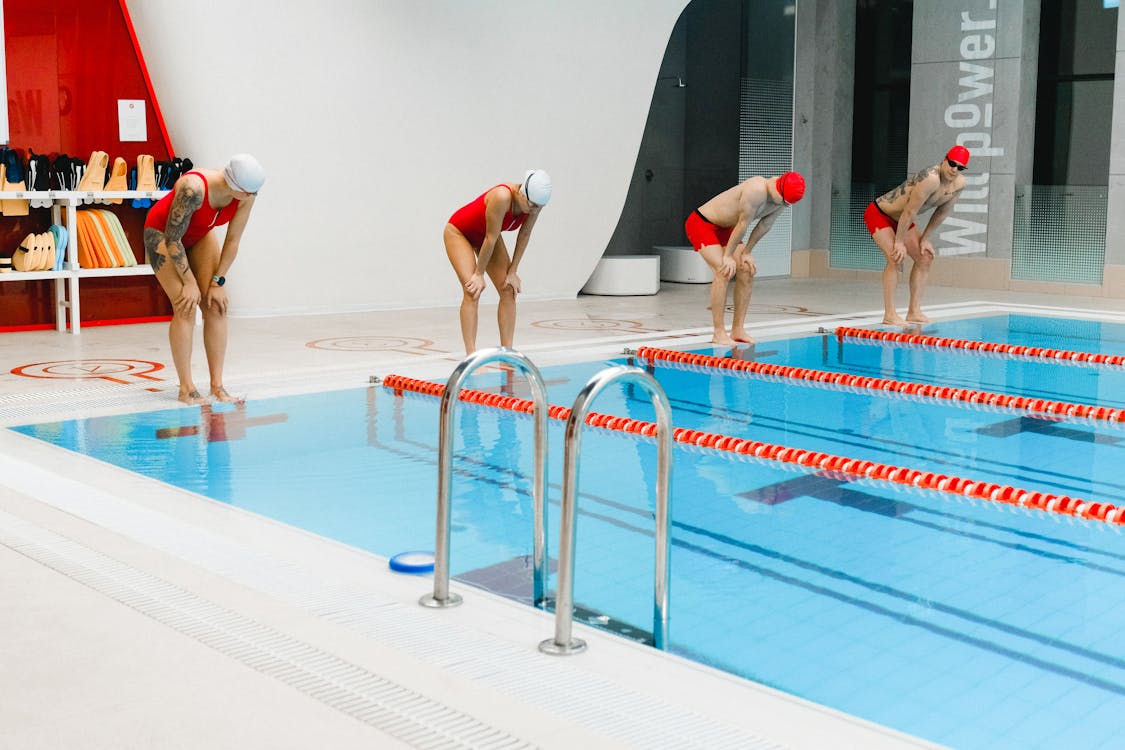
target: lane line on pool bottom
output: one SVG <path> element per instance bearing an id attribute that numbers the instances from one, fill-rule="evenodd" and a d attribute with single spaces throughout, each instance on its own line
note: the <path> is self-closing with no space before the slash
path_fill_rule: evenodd
<path id="1" fill-rule="evenodd" d="M 682 428 L 673 428 L 672 439 L 680 443 L 807 467 L 845 481 L 856 479 L 872 479 L 928 490 L 949 493 L 1024 508 L 1125 526 L 1125 507 L 1025 489 L 831 454 Z M 656 437 L 657 423 L 589 411 L 585 421 L 588 426 Z M 533 413 L 533 400 L 463 388 L 459 395 L 461 401 L 523 413 Z M 393 374 L 381 380 L 381 385 L 399 395 L 407 391 L 441 398 L 446 385 Z M 570 419 L 571 408 L 549 404 L 547 417 L 562 421 Z"/>
<path id="2" fill-rule="evenodd" d="M 1091 405 L 929 384 L 782 365 L 649 347 L 641 347 L 632 356 L 654 363 L 666 362 L 792 379 L 818 385 L 828 385 L 854 389 L 896 393 L 930 399 L 939 399 L 957 403 L 997 407 L 1028 412 L 1035 416 L 1054 418 L 1070 418 L 1112 423 L 1125 423 L 1125 409 Z"/>
<path id="3" fill-rule="evenodd" d="M 936 348 L 989 353 L 1068 362 L 1118 366 L 1125 365 L 1125 356 L 1001 343 L 896 332 L 843 326 L 834 329 L 835 337 L 841 341 L 846 338 L 874 341 L 885 341 Z"/>

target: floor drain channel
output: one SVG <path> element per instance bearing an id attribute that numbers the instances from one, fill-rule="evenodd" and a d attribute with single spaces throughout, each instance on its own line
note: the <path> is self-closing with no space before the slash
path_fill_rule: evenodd
<path id="1" fill-rule="evenodd" d="M 295 638 L 206 600 L 186 590 L 0 510 L 0 543 L 253 669 L 289 685 L 332 708 L 417 747 L 500 748 L 529 748 L 535 746 Z"/>

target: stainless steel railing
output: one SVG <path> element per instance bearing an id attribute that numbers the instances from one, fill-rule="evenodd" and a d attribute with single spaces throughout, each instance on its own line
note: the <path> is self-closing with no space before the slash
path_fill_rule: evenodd
<path id="1" fill-rule="evenodd" d="M 671 470 L 671 446 L 672 430 L 671 409 L 665 393 L 654 377 L 640 368 L 629 366 L 615 366 L 595 374 L 577 396 L 566 426 L 562 491 L 558 573 L 554 638 L 541 641 L 539 650 L 556 656 L 581 652 L 587 646 L 582 639 L 572 637 L 574 558 L 578 461 L 581 444 L 581 430 L 593 399 L 612 382 L 624 381 L 641 386 L 648 392 L 656 410 L 657 422 L 657 472 L 655 526 L 656 548 L 655 562 L 653 639 L 656 648 L 665 649 L 668 637 L 669 575 L 670 549 L 669 544 L 670 510 L 669 485 Z"/>
<path id="2" fill-rule="evenodd" d="M 544 600 L 546 592 L 546 510 L 545 506 L 548 402 L 545 384 L 537 367 L 520 352 L 503 347 L 477 351 L 466 357 L 454 370 L 447 382 L 440 404 L 437 505 L 433 592 L 420 597 L 419 604 L 435 608 L 453 607 L 461 603 L 462 597 L 449 591 L 449 552 L 451 532 L 451 503 L 453 436 L 453 419 L 462 383 L 472 372 L 484 364 L 502 362 L 520 367 L 525 373 L 531 386 L 534 405 L 534 430 L 533 533 L 534 601 L 537 606 Z"/>

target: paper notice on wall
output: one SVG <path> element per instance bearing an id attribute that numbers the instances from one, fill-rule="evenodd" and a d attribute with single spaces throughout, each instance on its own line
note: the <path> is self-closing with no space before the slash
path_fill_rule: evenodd
<path id="1" fill-rule="evenodd" d="M 120 142 L 143 142 L 148 140 L 147 136 L 145 100 L 118 100 L 119 138 Z"/>

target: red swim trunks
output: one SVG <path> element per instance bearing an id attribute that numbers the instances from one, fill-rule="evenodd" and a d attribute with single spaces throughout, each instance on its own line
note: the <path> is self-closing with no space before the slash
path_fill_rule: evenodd
<path id="1" fill-rule="evenodd" d="M 897 232 L 897 222 L 890 217 L 880 209 L 874 200 L 867 207 L 863 216 L 864 222 L 870 234 L 874 235 L 876 231 L 882 228 L 889 228 L 893 231 Z M 912 223 L 909 228 L 914 228 L 916 224 Z"/>
<path id="2" fill-rule="evenodd" d="M 697 209 L 685 221 L 685 232 L 694 250 L 698 252 L 703 246 L 718 245 L 725 248 L 734 227 L 723 228 L 707 220 Z"/>

